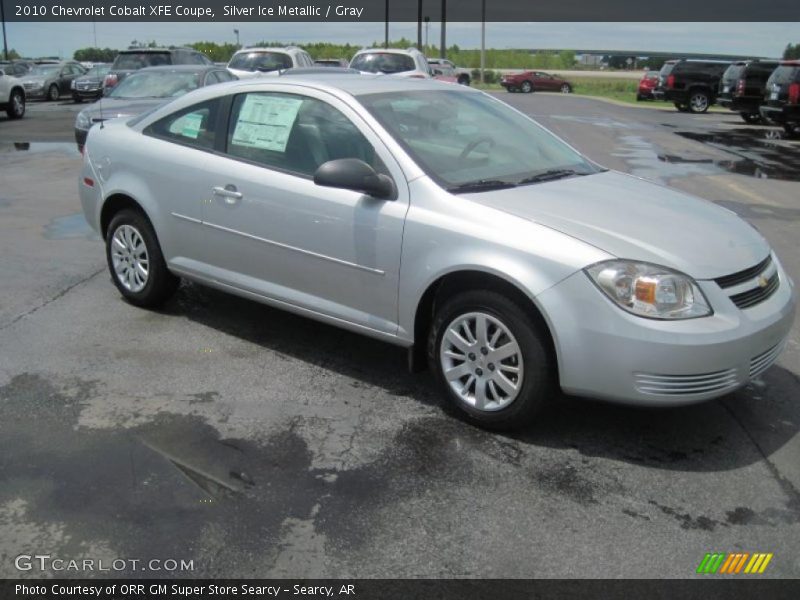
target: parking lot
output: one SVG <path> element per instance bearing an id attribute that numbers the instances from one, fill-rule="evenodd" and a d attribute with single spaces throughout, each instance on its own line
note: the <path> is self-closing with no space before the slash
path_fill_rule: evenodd
<path id="1" fill-rule="evenodd" d="M 800 323 L 796 322 L 782 357 L 761 379 L 721 400 L 679 409 L 644 410 L 567 397 L 555 398 L 532 429 L 511 435 L 485 432 L 463 423 L 444 410 L 429 374 L 409 375 L 404 350 L 186 282 L 162 312 L 147 312 L 125 303 L 109 280 L 102 245 L 83 220 L 75 186 L 80 162 L 71 127 L 80 104 L 30 103 L 25 120 L 0 120 L 0 474 L 0 576 L 42 576 L 38 571 L 18 572 L 14 565 L 16 555 L 43 552 L 65 559 L 193 559 L 193 571 L 143 574 L 209 577 L 691 577 L 706 552 L 773 552 L 765 577 L 800 577 Z M 536 119 L 602 165 L 660 182 L 726 207 L 748 220 L 767 238 L 796 282 L 800 277 L 800 142 L 771 127 L 747 125 L 734 113 L 686 114 L 664 104 L 623 105 L 566 94 L 502 94 L 498 96 Z"/>

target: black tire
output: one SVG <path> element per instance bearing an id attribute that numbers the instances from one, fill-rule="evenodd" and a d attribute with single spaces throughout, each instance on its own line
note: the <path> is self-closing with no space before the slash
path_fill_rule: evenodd
<path id="1" fill-rule="evenodd" d="M 83 101 L 83 100 L 80 96 L 74 95 L 72 96 L 74 104 L 75 103 L 82 103 Z"/>
<path id="2" fill-rule="evenodd" d="M 112 218 L 107 231 L 106 240 L 106 250 L 107 262 L 112 280 L 117 288 L 126 300 L 137 306 L 149 308 L 159 307 L 174 294 L 181 280 L 169 271 L 165 262 L 155 233 L 150 222 L 142 212 L 130 209 L 123 209 Z M 118 229 L 126 225 L 134 228 L 144 242 L 148 260 L 148 273 L 146 282 L 142 290 L 134 291 L 125 287 L 115 269 L 112 254 L 114 236 Z"/>
<path id="3" fill-rule="evenodd" d="M 461 75 L 460 77 L 459 75 L 457 82 L 461 85 L 469 86 L 471 82 L 469 76 L 467 75 Z"/>
<path id="4" fill-rule="evenodd" d="M 572 93 L 573 90 L 571 85 L 566 83 L 560 87 L 560 92 L 563 93 L 567 94 Z"/>
<path id="5" fill-rule="evenodd" d="M 20 119 L 24 116 L 26 107 L 24 92 L 18 89 L 14 89 L 11 93 L 6 111 L 7 115 L 9 119 Z"/>
<path id="6" fill-rule="evenodd" d="M 60 96 L 60 91 L 57 84 L 52 84 L 48 89 L 48 96 L 47 96 L 50 101 L 55 101 L 59 100 Z"/>
<path id="7" fill-rule="evenodd" d="M 541 323 L 531 317 L 531 307 L 524 307 L 502 294 L 493 291 L 475 290 L 458 294 L 447 300 L 437 310 L 427 339 L 427 352 L 429 365 L 448 401 L 461 417 L 476 425 L 495 430 L 504 430 L 520 428 L 530 424 L 537 412 L 555 392 L 555 363 L 549 349 L 548 339 Z M 522 384 L 516 397 L 506 407 L 495 410 L 480 410 L 471 405 L 455 392 L 447 381 L 440 357 L 442 338 L 454 320 L 471 312 L 480 312 L 497 319 L 512 333 L 520 349 L 523 369 Z"/>
<path id="8" fill-rule="evenodd" d="M 528 80 L 525 80 L 520 84 L 519 89 L 522 93 L 531 93 L 534 91 L 532 82 Z"/>
<path id="9" fill-rule="evenodd" d="M 691 113 L 698 114 L 706 113 L 711 105 L 712 104 L 712 100 L 710 96 L 706 91 L 696 89 L 691 91 L 690 90 L 688 109 Z"/>
<path id="10" fill-rule="evenodd" d="M 785 133 L 789 136 L 793 136 L 800 126 L 800 124 L 794 123 L 784 123 L 783 126 Z"/>
<path id="11" fill-rule="evenodd" d="M 739 113 L 745 123 L 750 124 L 757 124 L 761 122 L 760 114 L 752 113 Z"/>

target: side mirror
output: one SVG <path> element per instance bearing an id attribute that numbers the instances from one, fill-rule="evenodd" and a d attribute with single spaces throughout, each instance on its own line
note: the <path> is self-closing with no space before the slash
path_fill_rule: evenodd
<path id="1" fill-rule="evenodd" d="M 324 163 L 317 169 L 314 175 L 314 183 L 321 186 L 332 187 L 360 192 L 379 199 L 396 200 L 396 189 L 392 180 L 388 176 L 378 173 L 365 162 L 358 159 L 347 158 L 332 160 Z"/>

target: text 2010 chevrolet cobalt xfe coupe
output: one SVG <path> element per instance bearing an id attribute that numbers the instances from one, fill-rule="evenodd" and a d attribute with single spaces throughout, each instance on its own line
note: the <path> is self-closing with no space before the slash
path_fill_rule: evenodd
<path id="1" fill-rule="evenodd" d="M 494 428 L 524 424 L 558 385 L 566 392 L 644 405 L 674 405 L 719 397 L 758 376 L 776 360 L 793 321 L 795 287 L 762 235 L 730 211 L 647 181 L 601 168 L 519 112 L 479 91 L 432 81 L 395 80 L 380 76 L 336 74 L 238 82 L 198 90 L 141 117 L 115 120 L 90 130 L 79 187 L 86 219 L 104 236 L 111 275 L 121 294 L 135 305 L 153 306 L 165 301 L 183 277 L 409 348 L 411 366 L 429 363 L 449 400 L 472 421 Z"/>

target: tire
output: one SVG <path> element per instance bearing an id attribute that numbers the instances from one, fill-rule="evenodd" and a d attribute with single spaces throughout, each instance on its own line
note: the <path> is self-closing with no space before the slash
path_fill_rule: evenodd
<path id="1" fill-rule="evenodd" d="M 750 124 L 757 124 L 761 122 L 761 118 L 759 114 L 753 113 L 739 113 L 745 123 Z"/>
<path id="2" fill-rule="evenodd" d="M 449 299 L 437 310 L 428 336 L 427 349 L 429 365 L 451 406 L 466 420 L 479 426 L 497 430 L 515 429 L 528 425 L 542 406 L 554 391 L 554 366 L 546 336 L 540 324 L 531 317 L 530 308 L 519 306 L 516 302 L 501 294 L 493 291 L 476 290 L 461 293 Z M 462 328 L 461 339 L 449 332 L 464 321 L 471 323 L 471 334 L 476 340 L 474 344 L 464 343 L 467 336 Z M 486 324 L 486 334 L 482 345 L 477 325 L 479 318 Z M 497 358 L 496 353 L 513 344 L 514 355 Z M 501 327 L 505 331 L 492 344 L 491 340 Z M 456 375 L 445 375 L 446 371 L 458 370 Z"/>
<path id="3" fill-rule="evenodd" d="M 527 81 L 524 81 L 520 84 L 519 89 L 522 93 L 529 93 L 533 92 L 533 86 L 532 82 L 525 80 Z"/>
<path id="4" fill-rule="evenodd" d="M 687 112 L 690 110 L 689 109 L 688 105 L 675 102 L 674 105 L 677 110 L 681 112 Z"/>
<path id="5" fill-rule="evenodd" d="M 572 88 L 569 84 L 565 83 L 560 88 L 560 92 L 566 94 L 572 93 Z"/>
<path id="6" fill-rule="evenodd" d="M 112 280 L 125 299 L 137 306 L 151 308 L 160 306 L 173 294 L 179 285 L 180 279 L 169 271 L 163 257 L 157 238 L 150 222 L 140 211 L 125 209 L 114 215 L 108 228 L 106 239 L 106 251 L 107 261 Z M 145 272 L 143 278 L 142 271 L 138 266 L 142 267 Z M 129 272 L 131 277 L 125 277 Z M 132 248 L 137 251 L 131 252 Z"/>
<path id="7" fill-rule="evenodd" d="M 47 96 L 50 101 L 55 101 L 59 100 L 60 96 L 60 92 L 57 84 L 52 84 L 48 90 L 48 96 Z"/>
<path id="8" fill-rule="evenodd" d="M 83 101 L 81 97 L 76 95 L 74 95 L 72 96 L 74 104 L 75 103 L 82 103 Z"/>
<path id="9" fill-rule="evenodd" d="M 466 75 L 463 75 L 458 78 L 458 83 L 461 85 L 469 86 L 470 84 L 470 77 Z"/>
<path id="10" fill-rule="evenodd" d="M 645 99 L 642 95 L 637 93 L 636 98 L 637 101 L 643 101 Z"/>
<path id="11" fill-rule="evenodd" d="M 6 109 L 6 112 L 9 119 L 21 119 L 25 113 L 26 105 L 24 93 L 18 89 L 14 89 L 9 98 L 9 102 Z"/>
<path id="12" fill-rule="evenodd" d="M 793 136 L 800 126 L 800 124 L 794 123 L 784 123 L 783 126 L 785 133 L 789 136 Z"/>
<path id="13" fill-rule="evenodd" d="M 707 111 L 711 104 L 711 99 L 708 93 L 702 90 L 694 90 L 690 92 L 688 106 L 689 111 L 695 114 L 701 114 L 707 112 Z"/>

